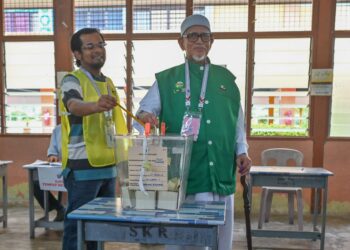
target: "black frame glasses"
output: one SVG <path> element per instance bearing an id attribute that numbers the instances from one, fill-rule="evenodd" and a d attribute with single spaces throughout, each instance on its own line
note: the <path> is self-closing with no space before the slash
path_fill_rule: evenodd
<path id="1" fill-rule="evenodd" d="M 209 42 L 211 40 L 212 36 L 212 34 L 208 32 L 199 33 L 197 32 L 190 32 L 192 33 L 188 33 L 184 35 L 183 36 L 183 37 L 188 39 L 191 42 L 196 42 L 199 38 L 200 37 L 203 42 Z"/>
<path id="2" fill-rule="evenodd" d="M 105 42 L 100 42 L 96 44 L 90 43 L 89 43 L 82 45 L 82 49 L 88 50 L 92 50 L 96 48 L 98 48 L 102 49 L 106 47 L 107 43 Z"/>

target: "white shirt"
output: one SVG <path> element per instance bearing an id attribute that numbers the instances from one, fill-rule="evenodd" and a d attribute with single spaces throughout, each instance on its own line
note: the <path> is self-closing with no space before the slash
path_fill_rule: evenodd
<path id="1" fill-rule="evenodd" d="M 142 100 L 141 100 L 139 109 L 137 113 L 144 111 L 149 113 L 153 113 L 155 116 L 159 116 L 161 109 L 161 103 L 158 85 L 157 81 L 156 80 L 145 96 Z M 248 145 L 246 139 L 246 135 L 245 131 L 243 111 L 241 106 L 240 104 L 236 129 L 236 155 L 239 155 L 244 153 L 248 155 Z M 135 121 L 134 126 L 136 129 L 137 125 Z"/>

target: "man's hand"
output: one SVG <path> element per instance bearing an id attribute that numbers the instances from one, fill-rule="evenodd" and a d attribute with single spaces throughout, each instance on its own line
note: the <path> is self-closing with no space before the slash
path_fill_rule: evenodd
<path id="1" fill-rule="evenodd" d="M 252 162 L 250 158 L 245 154 L 241 154 L 237 156 L 236 161 L 237 167 L 238 165 L 239 173 L 242 175 L 247 175 L 249 173 L 251 166 Z"/>
<path id="2" fill-rule="evenodd" d="M 117 105 L 117 101 L 115 97 L 107 95 L 101 95 L 97 102 L 85 102 L 81 100 L 77 99 L 70 99 L 67 103 L 67 105 L 68 111 L 77 116 L 82 116 L 89 115 L 102 112 L 111 110 L 112 109 Z"/>
<path id="3" fill-rule="evenodd" d="M 158 126 L 159 124 L 159 122 L 157 118 L 153 113 L 149 113 L 144 111 L 142 111 L 136 116 L 144 123 L 150 123 L 151 126 Z"/>
<path id="4" fill-rule="evenodd" d="M 49 155 L 48 158 L 48 162 L 58 162 L 59 161 L 59 157 L 55 155 Z"/>
<path id="5" fill-rule="evenodd" d="M 117 105 L 117 101 L 115 97 L 108 95 L 101 95 L 99 99 L 96 104 L 96 111 L 99 112 L 108 111 L 112 109 Z"/>

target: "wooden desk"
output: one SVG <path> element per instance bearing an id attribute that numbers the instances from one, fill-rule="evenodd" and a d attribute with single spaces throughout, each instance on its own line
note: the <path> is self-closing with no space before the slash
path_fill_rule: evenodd
<path id="1" fill-rule="evenodd" d="M 314 201 L 313 228 L 313 232 L 297 231 L 266 230 L 262 229 L 252 230 L 252 236 L 259 237 L 269 237 L 292 238 L 315 239 L 320 239 L 320 250 L 324 249 L 326 218 L 328 184 L 328 177 L 333 175 L 333 173 L 325 169 L 321 168 L 291 167 L 278 167 L 256 166 L 251 168 L 250 172 L 251 178 L 251 187 L 258 186 L 296 187 L 309 188 L 315 188 L 316 192 Z M 317 231 L 318 204 L 320 195 L 323 190 L 322 215 L 322 225 L 321 232 Z M 250 199 L 252 196 L 252 187 L 250 190 Z"/>
<path id="2" fill-rule="evenodd" d="M 34 181 L 39 181 L 38 173 L 38 169 L 41 165 L 40 165 L 31 164 L 27 165 L 22 166 L 28 171 L 29 199 L 29 224 L 30 238 L 34 238 L 35 236 L 35 228 L 43 228 L 48 229 L 63 230 L 63 221 L 57 221 L 59 222 L 51 221 L 49 219 L 49 214 L 48 207 L 49 209 L 48 200 L 48 190 L 43 190 L 44 192 L 44 216 L 38 219 L 35 219 L 34 196 Z"/>
<path id="3" fill-rule="evenodd" d="M 12 161 L 0 161 L 0 177 L 2 177 L 2 195 L 3 203 L 2 201 L 3 206 L 2 210 L 4 211 L 0 217 L 0 222 L 3 222 L 3 228 L 6 228 L 7 226 L 7 214 L 8 200 L 7 181 L 7 170 L 8 164 L 12 163 Z"/>
<path id="4" fill-rule="evenodd" d="M 158 244 L 181 245 L 210 246 L 216 250 L 218 246 L 218 226 L 224 224 L 225 220 L 225 202 L 200 202 L 184 203 L 182 207 L 179 211 L 162 210 L 144 210 L 122 209 L 120 200 L 115 198 L 97 198 L 67 215 L 69 219 L 74 219 L 78 220 L 78 249 L 83 250 L 85 241 L 98 241 L 98 249 L 103 249 L 103 243 L 107 241 Z"/>

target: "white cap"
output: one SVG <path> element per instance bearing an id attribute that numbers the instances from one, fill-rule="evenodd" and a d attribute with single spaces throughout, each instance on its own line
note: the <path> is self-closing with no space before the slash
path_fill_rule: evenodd
<path id="1" fill-rule="evenodd" d="M 193 26 L 202 26 L 207 27 L 210 33 L 210 25 L 209 21 L 205 16 L 197 14 L 195 14 L 185 18 L 181 25 L 181 36 L 183 36 L 187 29 L 188 29 Z"/>

